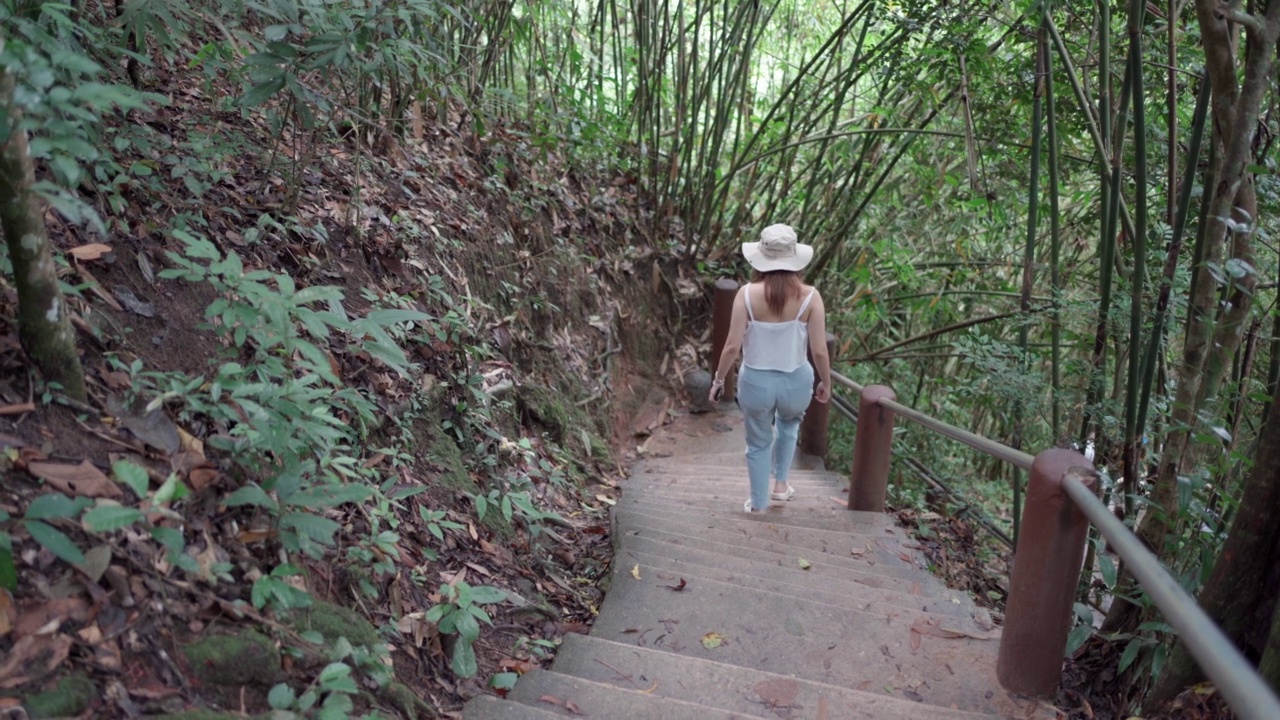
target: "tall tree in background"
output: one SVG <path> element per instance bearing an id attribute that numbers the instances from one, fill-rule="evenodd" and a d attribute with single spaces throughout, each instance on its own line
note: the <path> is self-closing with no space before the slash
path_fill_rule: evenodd
<path id="1" fill-rule="evenodd" d="M 1216 395 L 1239 344 L 1251 309 L 1258 276 L 1254 270 L 1254 232 L 1257 215 L 1257 197 L 1252 173 L 1253 143 L 1262 102 L 1269 89 L 1277 38 L 1280 33 L 1280 0 L 1249 3 L 1250 12 L 1212 0 L 1196 0 L 1196 10 L 1212 92 L 1211 114 L 1217 163 L 1211 201 L 1202 262 L 1193 269 L 1195 278 L 1188 308 L 1189 320 L 1178 372 L 1178 381 L 1170 419 L 1170 432 L 1162 453 L 1151 498 L 1152 506 L 1138 529 L 1143 540 L 1164 558 L 1167 536 L 1177 530 L 1175 523 L 1179 508 L 1178 477 L 1196 459 L 1192 449 L 1199 413 Z M 1137 624 L 1138 616 L 1132 603 L 1117 598 L 1108 617 L 1107 630 L 1129 630 Z M 1239 66 L 1239 27 L 1244 29 L 1243 82 Z M 1222 289 L 1215 275 L 1227 277 L 1226 301 L 1218 311 Z M 1220 273 L 1221 267 L 1236 268 L 1240 272 Z"/>
<path id="2" fill-rule="evenodd" d="M 7 243 L 19 300 L 18 326 L 20 339 L 26 352 L 48 380 L 59 383 L 68 396 L 81 401 L 87 398 L 83 370 L 76 351 L 74 331 L 58 283 L 55 265 L 43 217 L 43 203 L 33 190 L 35 178 L 25 131 L 21 126 L 22 111 L 13 100 L 15 81 L 11 70 L 0 73 L 0 228 Z"/>
<path id="3" fill-rule="evenodd" d="M 1274 520 L 1280 510 L 1280 396 L 1276 395 L 1259 441 L 1254 464 L 1224 545 L 1198 601 L 1248 658 L 1259 660 L 1280 660 L 1280 648 L 1268 648 L 1268 637 L 1275 634 L 1273 628 L 1280 628 L 1280 614 L 1275 612 L 1277 592 L 1280 587 L 1280 569 L 1273 560 L 1280 554 L 1280 525 Z M 1203 679 L 1203 674 L 1184 644 L 1179 642 L 1153 688 L 1149 700 L 1157 706 L 1172 699 L 1184 688 Z M 1268 680 L 1274 687 L 1279 679 L 1273 669 Z"/>

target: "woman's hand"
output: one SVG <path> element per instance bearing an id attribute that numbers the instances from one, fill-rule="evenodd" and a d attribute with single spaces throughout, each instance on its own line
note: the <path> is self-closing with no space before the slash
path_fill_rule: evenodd
<path id="1" fill-rule="evenodd" d="M 830 389 L 826 383 L 820 381 L 817 386 L 814 392 L 814 399 L 820 403 L 826 404 L 830 398 Z"/>
<path id="2" fill-rule="evenodd" d="M 711 404 L 715 404 L 719 402 L 724 392 L 724 380 L 714 379 L 710 389 L 708 399 Z"/>

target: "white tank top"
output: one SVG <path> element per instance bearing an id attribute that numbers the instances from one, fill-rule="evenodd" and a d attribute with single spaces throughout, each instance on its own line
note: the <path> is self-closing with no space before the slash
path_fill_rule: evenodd
<path id="1" fill-rule="evenodd" d="M 807 362 L 808 331 L 807 324 L 799 319 L 808 307 L 815 291 L 811 291 L 802 304 L 794 320 L 779 322 L 765 322 L 755 320 L 750 301 L 750 289 L 745 291 L 746 310 L 749 318 L 743 344 L 743 364 L 747 367 L 763 370 L 794 371 Z"/>

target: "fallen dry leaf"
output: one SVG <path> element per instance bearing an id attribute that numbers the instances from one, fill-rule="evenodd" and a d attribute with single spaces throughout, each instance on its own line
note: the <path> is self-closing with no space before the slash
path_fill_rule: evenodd
<path id="1" fill-rule="evenodd" d="M 114 249 L 112 247 L 102 243 L 92 243 L 69 249 L 67 252 L 78 260 L 85 261 L 90 261 L 99 259 Z"/>
<path id="2" fill-rule="evenodd" d="M 557 706 L 558 707 L 563 707 L 564 703 L 563 701 L 556 697 L 551 695 L 543 695 L 539 697 L 539 701 L 545 703 Z"/>
<path id="3" fill-rule="evenodd" d="M 633 578 L 637 580 L 641 580 L 640 568 L 638 564 L 635 564 L 632 569 L 630 573 Z"/>
<path id="4" fill-rule="evenodd" d="M 67 658 L 73 642 L 70 636 L 60 634 L 46 635 L 28 635 L 19 639 L 10 650 L 7 658 L 0 666 L 0 689 L 18 687 L 53 671 Z"/>
<path id="5" fill-rule="evenodd" d="M 66 597 L 53 599 L 26 606 L 22 609 L 13 625 L 14 637 L 20 637 L 37 634 L 44 628 L 56 622 L 55 628 L 65 621 L 82 622 L 88 619 L 89 605 L 87 601 L 79 597 Z"/>
<path id="6" fill-rule="evenodd" d="M 804 570 L 808 570 L 812 567 L 810 563 L 806 560 L 802 558 L 799 558 L 798 563 L 799 567 Z"/>
<path id="7" fill-rule="evenodd" d="M 123 494 L 119 487 L 89 461 L 85 460 L 78 465 L 74 465 L 42 461 L 34 461 L 27 463 L 27 471 L 34 476 L 42 479 L 51 486 L 69 495 L 99 498 L 115 498 Z"/>
<path id="8" fill-rule="evenodd" d="M 680 578 L 677 585 L 669 585 L 663 586 L 673 591 L 680 592 L 684 590 L 687 585 L 685 578 Z"/>
<path id="9" fill-rule="evenodd" d="M 187 477 L 190 484 L 193 490 L 199 491 L 206 487 L 216 480 L 219 475 L 219 471 L 213 468 L 207 467 L 197 467 L 190 470 Z"/>
<path id="10" fill-rule="evenodd" d="M 715 632 L 707 632 L 701 639 L 702 645 L 708 649 L 713 649 L 721 646 L 725 639 L 723 636 Z"/>
<path id="11" fill-rule="evenodd" d="M 16 618 L 16 612 L 13 606 L 13 600 L 7 589 L 0 588 L 0 637 L 7 635 L 10 631 Z"/>
<path id="12" fill-rule="evenodd" d="M 25 402 L 27 403 L 13 404 L 0 407 L 0 416 L 17 415 L 35 411 L 36 408 L 33 402 Z"/>
<path id="13" fill-rule="evenodd" d="M 261 542 L 274 536 L 275 530 L 247 530 L 238 534 L 237 540 L 245 544 Z"/>

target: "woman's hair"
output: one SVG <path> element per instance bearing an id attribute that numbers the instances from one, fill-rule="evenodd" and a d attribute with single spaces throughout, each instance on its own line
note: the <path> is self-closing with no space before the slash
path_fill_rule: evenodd
<path id="1" fill-rule="evenodd" d="M 764 286 L 766 303 L 774 315 L 781 315 L 789 299 L 800 296 L 803 286 L 800 272 L 783 270 L 763 272 L 757 270 L 753 272 L 753 282 L 763 282 Z"/>

